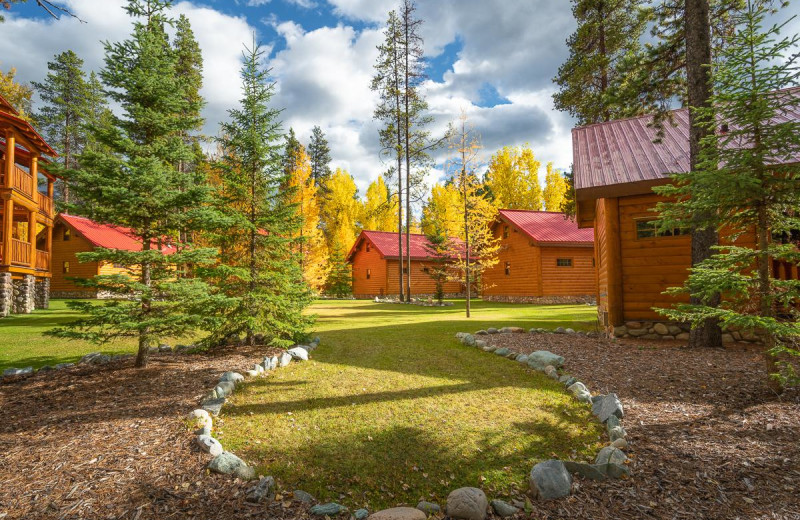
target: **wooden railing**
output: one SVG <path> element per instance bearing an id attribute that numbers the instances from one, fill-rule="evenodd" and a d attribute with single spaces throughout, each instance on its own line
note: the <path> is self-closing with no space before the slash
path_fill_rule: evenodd
<path id="1" fill-rule="evenodd" d="M 30 266 L 31 260 L 31 250 L 32 248 L 30 243 L 15 239 L 12 240 L 11 264 Z"/>
<path id="2" fill-rule="evenodd" d="M 30 198 L 33 198 L 34 188 L 34 180 L 32 176 L 14 164 L 12 183 L 12 188 L 16 189 Z"/>
<path id="3" fill-rule="evenodd" d="M 46 251 L 42 251 L 37 249 L 36 252 L 36 269 L 46 271 L 50 271 L 50 253 Z"/>
<path id="4" fill-rule="evenodd" d="M 40 192 L 38 197 L 39 205 L 39 212 L 44 215 L 49 217 L 53 215 L 53 200 L 45 194 Z"/>

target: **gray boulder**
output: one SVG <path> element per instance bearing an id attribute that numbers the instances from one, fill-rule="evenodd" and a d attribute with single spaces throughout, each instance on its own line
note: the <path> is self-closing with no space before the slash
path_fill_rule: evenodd
<path id="1" fill-rule="evenodd" d="M 624 416 L 623 405 L 615 393 L 610 393 L 603 396 L 598 396 L 600 399 L 593 400 L 592 411 L 598 418 L 602 422 L 606 422 L 611 416 L 615 416 L 621 420 Z"/>
<path id="2" fill-rule="evenodd" d="M 548 460 L 535 465 L 531 471 L 529 481 L 531 491 L 534 497 L 540 500 L 549 500 L 562 498 L 568 496 L 571 491 L 572 477 L 565 467 L 563 462 L 559 460 Z"/>
<path id="3" fill-rule="evenodd" d="M 337 503 L 331 502 L 332 503 L 319 504 L 314 506 L 310 508 L 309 512 L 313 515 L 318 516 L 335 516 L 347 511 L 347 508 Z"/>
<path id="4" fill-rule="evenodd" d="M 311 503 L 315 501 L 314 497 L 310 494 L 302 490 L 294 490 L 292 494 L 294 499 L 295 500 L 304 503 Z"/>
<path id="5" fill-rule="evenodd" d="M 438 514 L 441 510 L 440 506 L 437 504 L 425 501 L 421 501 L 417 504 L 416 509 L 417 509 L 428 515 Z"/>
<path id="6" fill-rule="evenodd" d="M 493 352 L 498 349 L 498 347 L 494 345 L 488 345 L 484 347 L 481 349 L 487 352 Z"/>
<path id="7" fill-rule="evenodd" d="M 476 346 L 476 338 L 471 334 L 465 334 L 462 338 L 461 340 L 462 344 L 463 344 L 467 346 Z"/>
<path id="8" fill-rule="evenodd" d="M 215 457 L 219 455 L 224 451 L 222 446 L 220 442 L 214 438 L 209 435 L 202 434 L 197 436 L 196 441 L 197 445 L 205 452 Z"/>
<path id="9" fill-rule="evenodd" d="M 513 516 L 520 511 L 520 509 L 504 501 L 497 499 L 491 501 L 491 506 L 495 513 L 500 517 L 504 518 Z"/>
<path id="10" fill-rule="evenodd" d="M 523 333 L 526 331 L 521 327 L 509 327 L 510 332 L 513 333 Z"/>
<path id="11" fill-rule="evenodd" d="M 584 393 L 589 392 L 588 388 L 581 382 L 575 382 L 566 389 L 574 395 L 576 395 L 579 393 Z"/>
<path id="12" fill-rule="evenodd" d="M 495 355 L 504 356 L 508 355 L 511 351 L 507 348 L 499 348 L 494 351 L 494 353 Z"/>
<path id="13" fill-rule="evenodd" d="M 475 335 L 488 335 L 488 332 L 485 330 L 480 330 L 476 332 Z"/>
<path id="14" fill-rule="evenodd" d="M 271 363 L 271 357 L 264 357 L 264 358 L 261 363 L 262 368 L 266 371 L 272 370 L 274 368 Z"/>
<path id="15" fill-rule="evenodd" d="M 489 345 L 483 340 L 476 340 L 476 344 L 475 346 L 479 348 L 483 348 Z"/>
<path id="16" fill-rule="evenodd" d="M 356 510 L 353 515 L 355 519 L 356 520 L 365 520 L 367 519 L 369 515 L 369 511 L 365 508 L 361 508 L 361 509 Z"/>
<path id="17" fill-rule="evenodd" d="M 206 411 L 213 416 L 217 416 L 220 412 L 222 407 L 226 401 L 225 398 L 217 398 L 215 399 L 207 399 L 201 403 L 201 408 Z"/>
<path id="18" fill-rule="evenodd" d="M 255 369 L 251 370 L 248 370 L 244 373 L 249 377 L 256 377 L 263 373 L 263 369 L 262 367 L 262 371 L 256 370 Z M 256 365 L 259 366 L 261 365 Z"/>
<path id="19" fill-rule="evenodd" d="M 600 450 L 595 459 L 595 464 L 615 464 L 622 465 L 628 462 L 629 460 L 623 451 L 617 448 L 610 446 L 606 446 Z"/>
<path id="20" fill-rule="evenodd" d="M 224 451 L 210 461 L 207 467 L 210 471 L 221 474 L 228 474 L 233 475 L 244 480 L 249 480 L 254 478 L 255 474 L 254 470 L 238 457 L 230 452 Z"/>
<path id="21" fill-rule="evenodd" d="M 244 376 L 238 372 L 229 371 L 224 373 L 220 379 L 220 382 L 229 382 L 235 385 L 240 382 L 244 381 Z"/>
<path id="22" fill-rule="evenodd" d="M 246 496 L 245 500 L 250 503 L 259 503 L 272 502 L 275 497 L 275 479 L 271 476 L 261 477 L 258 482 L 247 490 Z"/>
<path id="23" fill-rule="evenodd" d="M 465 520 L 482 520 L 486 519 L 488 503 L 485 493 L 480 489 L 472 487 L 463 487 L 453 491 L 448 495 L 446 505 L 446 514 L 451 518 Z"/>
<path id="24" fill-rule="evenodd" d="M 288 365 L 292 360 L 293 359 L 292 355 L 287 352 L 283 352 L 280 356 L 279 359 L 279 363 L 278 363 L 280 367 L 284 367 Z"/>
<path id="25" fill-rule="evenodd" d="M 565 361 L 563 357 L 552 353 L 550 351 L 536 351 L 528 355 L 528 359 L 527 362 L 530 367 L 536 370 L 543 371 L 545 370 L 546 366 L 551 365 L 557 368 L 562 367 Z"/>
<path id="26" fill-rule="evenodd" d="M 538 334 L 540 333 L 538 328 L 532 328 L 528 330 L 529 334 Z"/>
<path id="27" fill-rule="evenodd" d="M 497 328 L 491 327 L 487 329 L 486 329 L 489 334 L 496 334 L 499 332 Z"/>
<path id="28" fill-rule="evenodd" d="M 575 330 L 571 328 L 566 328 L 565 331 L 565 333 L 570 334 L 575 334 Z"/>
<path id="29" fill-rule="evenodd" d="M 615 439 L 611 442 L 610 446 L 618 449 L 623 450 L 627 448 L 628 444 L 627 440 L 623 437 Z"/>
<path id="30" fill-rule="evenodd" d="M 287 352 L 293 359 L 301 361 L 307 361 L 309 358 L 307 350 L 300 347 L 295 347 L 288 350 Z"/>
<path id="31" fill-rule="evenodd" d="M 553 332 L 557 334 L 566 334 L 567 332 L 565 328 L 561 327 L 557 327 Z"/>
<path id="32" fill-rule="evenodd" d="M 577 474 L 584 478 L 601 481 L 606 479 L 607 477 L 606 473 L 597 465 L 571 461 L 563 461 L 565 468 L 571 473 Z"/>
<path id="33" fill-rule="evenodd" d="M 32 366 L 22 368 L 9 368 L 3 371 L 3 377 L 8 377 L 28 375 L 33 374 L 34 370 Z"/>
<path id="34" fill-rule="evenodd" d="M 55 364 L 55 369 L 59 370 L 74 367 L 75 365 L 75 363 L 60 363 L 56 365 Z"/>
<path id="35" fill-rule="evenodd" d="M 415 508 L 407 507 L 397 507 L 383 510 L 376 512 L 369 516 L 368 520 L 426 520 L 427 517 L 425 513 Z"/>
<path id="36" fill-rule="evenodd" d="M 516 359 L 517 362 L 524 364 L 526 364 L 528 360 L 528 355 L 524 354 L 520 354 Z"/>
<path id="37" fill-rule="evenodd" d="M 162 353 L 168 353 L 172 352 L 172 348 L 170 345 L 166 344 L 160 344 L 158 348 L 158 351 Z"/>
<path id="38" fill-rule="evenodd" d="M 233 382 L 229 381 L 220 381 L 214 389 L 216 394 L 217 398 L 223 398 L 227 397 L 233 393 L 235 386 Z"/>
<path id="39" fill-rule="evenodd" d="M 559 378 L 557 370 L 553 365 L 547 365 L 544 370 L 545 374 L 552 378 L 557 380 Z"/>
<path id="40" fill-rule="evenodd" d="M 511 327 L 503 327 L 499 329 L 499 333 L 510 333 L 512 332 Z"/>

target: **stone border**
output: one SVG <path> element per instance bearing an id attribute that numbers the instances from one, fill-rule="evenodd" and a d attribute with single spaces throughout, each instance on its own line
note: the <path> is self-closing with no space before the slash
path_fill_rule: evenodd
<path id="1" fill-rule="evenodd" d="M 593 480 L 602 480 L 629 477 L 631 473 L 629 468 L 630 460 L 622 450 L 628 446 L 627 433 L 624 429 L 621 422 L 624 416 L 623 405 L 615 393 L 593 396 L 585 384 L 562 370 L 565 361 L 563 357 L 544 350 L 533 352 L 529 354 L 518 354 L 505 347 L 496 347 L 476 337 L 504 333 L 526 333 L 525 329 L 518 327 L 503 327 L 477 331 L 474 335 L 462 332 L 456 333 L 456 338 L 464 345 L 474 347 L 516 361 L 545 374 L 552 379 L 557 380 L 580 402 L 591 406 L 592 412 L 601 423 L 605 424 L 609 440 L 609 444 L 601 449 L 592 464 L 552 459 L 538 463 L 531 469 L 529 483 L 532 495 L 539 500 L 547 500 L 563 498 L 571 494 L 572 472 Z M 559 327 L 552 330 L 537 328 L 530 328 L 528 334 L 568 334 L 590 336 L 597 334 L 577 332 L 569 328 Z"/>
<path id="2" fill-rule="evenodd" d="M 594 295 L 558 296 L 524 296 L 502 295 L 481 295 L 482 300 L 487 301 L 506 303 L 521 303 L 528 304 L 551 305 L 584 304 L 593 306 L 596 305 L 596 299 Z"/>
<path id="3" fill-rule="evenodd" d="M 685 341 L 689 339 L 691 324 L 671 321 L 660 322 L 656 321 L 627 321 L 624 325 L 613 327 L 613 337 L 620 338 L 630 338 L 664 340 L 678 340 Z M 751 332 L 742 332 L 731 329 L 727 329 L 723 331 L 722 343 L 732 343 L 738 341 L 758 343 L 762 341 L 759 334 Z"/>

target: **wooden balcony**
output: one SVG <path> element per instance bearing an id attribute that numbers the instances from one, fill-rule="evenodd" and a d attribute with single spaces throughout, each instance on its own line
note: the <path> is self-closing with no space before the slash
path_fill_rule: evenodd
<path id="1" fill-rule="evenodd" d="M 31 263 L 32 248 L 30 243 L 15 239 L 12 239 L 11 258 L 11 265 L 19 265 L 29 267 Z"/>
<path id="2" fill-rule="evenodd" d="M 53 200 L 44 193 L 39 192 L 38 196 L 39 206 L 39 213 L 47 217 L 53 217 Z"/>
<path id="3" fill-rule="evenodd" d="M 0 161 L 0 187 L 12 188 L 32 200 L 36 189 L 36 179 L 30 174 L 15 164 L 11 173 L 10 182 L 6 181 L 5 176 L 6 170 L 5 161 Z"/>
<path id="4" fill-rule="evenodd" d="M 36 262 L 35 266 L 37 270 L 49 271 L 50 267 L 50 252 L 43 251 L 36 249 Z"/>

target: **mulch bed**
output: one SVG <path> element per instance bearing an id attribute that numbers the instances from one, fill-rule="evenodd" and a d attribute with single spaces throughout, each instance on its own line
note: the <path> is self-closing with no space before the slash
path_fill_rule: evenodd
<path id="1" fill-rule="evenodd" d="M 800 407 L 797 393 L 776 396 L 767 389 L 764 367 L 758 352 L 740 348 L 691 351 L 653 342 L 612 342 L 575 336 L 508 334 L 491 336 L 490 341 L 523 352 L 546 348 L 566 357 L 569 371 L 583 380 L 594 393 L 618 392 L 626 408 L 625 426 L 629 434 L 633 479 L 600 483 L 580 480 L 577 492 L 567 500 L 535 505 L 532 518 L 741 518 L 800 519 Z M 306 508 L 286 500 L 254 507 L 243 500 L 248 483 L 204 472 L 208 456 L 198 451 L 181 420 L 210 389 L 224 370 L 249 368 L 265 351 L 239 348 L 202 355 L 157 354 L 145 370 L 134 369 L 130 360 L 102 367 L 82 367 L 0 383 L 0 519 L 156 519 L 306 518 Z"/>
<path id="2" fill-rule="evenodd" d="M 481 338 L 523 354 L 545 349 L 566 357 L 566 371 L 583 381 L 594 394 L 616 392 L 625 406 L 624 424 L 630 444 L 626 452 L 632 460 L 632 478 L 624 481 L 597 482 L 580 480 L 578 491 L 567 500 L 536 506 L 535 518 L 551 518 L 766 519 L 800 519 L 800 393 L 789 390 L 779 397 L 768 388 L 766 366 L 758 348 L 740 343 L 725 349 L 687 349 L 678 342 L 627 340 L 614 342 L 575 335 L 540 334 L 499 334 Z"/>

